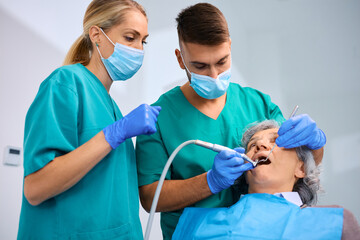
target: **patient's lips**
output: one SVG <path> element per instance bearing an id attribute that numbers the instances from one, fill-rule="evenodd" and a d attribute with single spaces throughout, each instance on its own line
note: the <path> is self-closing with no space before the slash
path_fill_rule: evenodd
<path id="1" fill-rule="evenodd" d="M 267 165 L 271 163 L 271 160 L 268 158 L 266 161 L 266 157 L 261 157 L 257 159 L 259 160 L 258 161 L 257 165 Z"/>
<path id="2" fill-rule="evenodd" d="M 271 162 L 271 158 L 273 157 L 269 157 L 265 162 L 266 157 L 267 159 L 268 153 L 268 152 L 263 151 L 261 152 L 260 152 L 254 155 L 252 159 L 259 162 L 258 163 L 257 165 L 269 165 Z"/>

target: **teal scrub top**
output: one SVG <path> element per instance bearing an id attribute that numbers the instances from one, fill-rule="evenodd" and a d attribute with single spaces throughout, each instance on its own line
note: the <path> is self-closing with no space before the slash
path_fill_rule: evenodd
<path id="1" fill-rule="evenodd" d="M 138 187 L 135 154 L 132 140 L 128 139 L 117 148 L 113 150 L 77 183 L 66 191 L 45 201 L 37 206 L 31 206 L 23 195 L 19 226 L 18 239 L 142 239 L 142 230 L 139 217 Z M 59 67 L 42 83 L 35 99 L 28 111 L 25 123 L 24 146 L 24 175 L 26 176 L 42 168 L 56 157 L 61 156 L 74 150 L 92 138 L 106 126 L 122 118 L 121 112 L 98 78 L 81 64 Z"/>
<path id="2" fill-rule="evenodd" d="M 240 146 L 243 133 L 248 125 L 257 121 L 262 121 L 268 119 L 273 119 L 279 122 L 284 121 L 281 111 L 271 100 L 269 96 L 258 91 L 252 88 L 244 88 L 239 85 L 231 82 L 227 92 L 226 104 L 217 119 L 215 120 L 203 114 L 187 101 L 180 88 L 176 87 L 163 95 L 153 105 L 161 106 L 162 108 L 158 118 L 157 127 L 157 132 L 149 136 L 142 135 L 137 137 L 136 150 L 136 155 L 139 186 L 150 184 L 159 180 L 163 169 L 171 153 L 182 143 L 188 140 L 195 140 L 197 139 L 233 148 Z M 199 146 L 193 145 L 189 145 L 182 149 L 175 158 L 166 176 L 166 180 L 187 179 L 208 171 L 212 167 L 214 158 L 217 153 Z M 229 188 L 196 203 L 193 207 L 228 207 L 235 203 L 238 199 L 232 188 Z M 161 226 L 164 239 L 170 239 L 176 226 L 183 209 L 177 211 L 161 213 Z"/>

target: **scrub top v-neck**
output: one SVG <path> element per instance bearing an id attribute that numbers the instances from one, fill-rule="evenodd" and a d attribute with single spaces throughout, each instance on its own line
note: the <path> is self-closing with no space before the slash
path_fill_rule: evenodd
<path id="1" fill-rule="evenodd" d="M 78 182 L 73 187 L 58 195 L 49 199 L 37 206 L 30 205 L 24 196 L 21 212 L 18 239 L 142 239 L 142 232 L 139 218 L 139 214 L 136 165 L 134 148 L 130 138 L 113 150 Z M 47 79 L 42 82 L 36 97 L 26 116 L 24 140 L 24 175 L 26 176 L 42 168 L 56 157 L 61 156 L 72 151 L 88 141 L 108 125 L 123 117 L 121 112 L 98 78 L 81 64 L 75 64 L 58 68 Z"/>
<path id="2" fill-rule="evenodd" d="M 149 136 L 138 136 L 136 146 L 136 155 L 137 161 L 139 186 L 150 184 L 159 180 L 162 171 L 166 162 L 173 151 L 182 143 L 188 140 L 195 140 L 197 139 L 233 148 L 237 147 L 241 145 L 241 138 L 246 126 L 257 121 L 261 121 L 267 119 L 274 119 L 281 123 L 284 119 L 280 110 L 271 100 L 269 96 L 251 88 L 244 88 L 231 82 L 227 92 L 227 97 L 225 105 L 217 119 L 214 119 L 202 113 L 187 101 L 179 86 L 162 95 L 153 105 L 161 106 L 162 110 L 159 115 L 157 125 L 157 132 Z M 187 179 L 204 173 L 211 169 L 216 152 L 194 145 L 189 145 L 182 149 L 175 158 L 165 179 Z M 234 199 L 232 189 L 229 188 L 217 194 L 211 196 L 192 205 L 198 207 L 226 207 L 232 205 L 238 199 Z M 161 213 L 161 222 L 163 233 L 165 239 L 170 239 L 182 211 L 178 211 Z"/>

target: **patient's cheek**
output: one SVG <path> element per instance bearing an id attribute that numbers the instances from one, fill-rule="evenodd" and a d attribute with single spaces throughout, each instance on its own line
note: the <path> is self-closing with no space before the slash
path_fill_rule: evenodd
<path id="1" fill-rule="evenodd" d="M 247 150 L 246 155 L 251 158 L 252 158 L 253 154 L 254 155 L 253 151 L 254 152 L 253 150 Z"/>

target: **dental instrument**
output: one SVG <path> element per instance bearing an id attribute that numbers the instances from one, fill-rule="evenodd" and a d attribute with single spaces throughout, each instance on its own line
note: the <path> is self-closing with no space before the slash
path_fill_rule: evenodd
<path id="1" fill-rule="evenodd" d="M 191 144 L 195 144 L 214 151 L 219 152 L 224 150 L 231 151 L 236 151 L 230 148 L 220 145 L 211 143 L 198 140 L 189 140 L 184 142 L 176 148 L 170 156 L 166 163 L 159 180 L 154 196 L 150 211 L 150 213 L 146 229 L 145 234 L 144 240 L 149 240 L 150 234 L 151 229 L 155 212 L 159 198 L 162 186 L 164 182 L 166 174 L 172 162 L 179 151 L 184 147 Z M 259 162 L 263 162 L 267 161 L 271 153 L 274 149 L 276 145 L 275 143 L 273 147 L 270 151 L 266 159 L 258 160 L 253 160 L 243 153 L 239 153 L 244 160 L 250 162 L 255 168 Z M 289 118 L 294 117 L 298 109 L 298 105 L 296 105 L 291 114 Z"/>
<path id="2" fill-rule="evenodd" d="M 220 145 L 202 141 L 200 140 L 189 140 L 185 142 L 184 142 L 176 148 L 170 156 L 167 162 L 166 163 L 161 175 L 156 189 L 151 207 L 145 234 L 144 240 L 148 240 L 150 236 L 151 227 L 152 225 L 155 212 L 159 198 L 162 186 L 164 182 L 166 174 L 173 160 L 179 151 L 184 147 L 191 144 L 195 144 L 217 152 L 224 151 L 222 150 L 232 151 L 236 152 L 236 151 L 227 147 Z M 255 167 L 257 163 L 244 154 L 240 153 L 237 154 L 240 154 L 242 158 L 249 162 Z"/>
<path id="3" fill-rule="evenodd" d="M 194 144 L 207 148 L 216 152 L 219 152 L 224 150 L 236 152 L 236 151 L 227 147 L 221 145 L 209 143 L 210 142 L 206 142 L 199 140 L 195 140 Z M 243 153 L 237 153 L 241 155 L 241 157 L 250 163 L 255 167 L 257 164 L 257 162 L 251 159 L 246 155 Z"/>
<path id="4" fill-rule="evenodd" d="M 267 157 L 265 158 L 267 159 L 257 160 L 256 163 L 255 167 L 258 163 L 262 162 L 266 162 L 268 159 L 270 155 L 274 149 L 276 145 L 276 143 L 274 143 L 274 145 L 270 151 Z M 291 114 L 290 115 L 289 119 L 295 116 L 297 111 L 299 107 L 300 106 L 296 105 L 293 110 Z"/>

